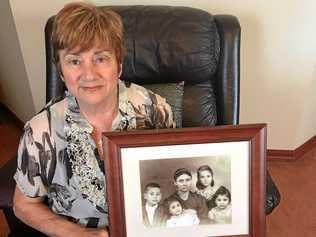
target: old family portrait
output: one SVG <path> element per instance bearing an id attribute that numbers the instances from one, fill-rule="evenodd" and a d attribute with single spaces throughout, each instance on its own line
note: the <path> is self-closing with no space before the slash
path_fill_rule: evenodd
<path id="1" fill-rule="evenodd" d="M 231 224 L 232 212 L 231 181 L 231 164 L 229 156 L 210 156 L 204 157 L 150 160 L 139 160 L 141 191 L 143 224 L 147 227 L 177 227 L 213 224 Z"/>

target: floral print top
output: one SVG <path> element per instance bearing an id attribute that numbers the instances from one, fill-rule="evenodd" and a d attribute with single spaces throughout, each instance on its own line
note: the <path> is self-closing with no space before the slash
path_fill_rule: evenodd
<path id="1" fill-rule="evenodd" d="M 105 194 L 106 186 L 103 162 L 100 158 L 97 147 L 92 137 L 93 128 L 80 112 L 79 106 L 75 98 L 66 91 L 65 97 L 48 103 L 42 111 L 25 124 L 24 131 L 19 145 L 18 152 L 17 170 L 14 176 L 18 187 L 27 197 L 40 197 L 47 198 L 49 206 L 53 212 L 67 217 L 74 222 L 90 227 L 101 227 L 108 226 L 108 207 Z M 118 80 L 119 92 L 119 111 L 112 123 L 112 130 L 148 129 L 155 128 L 170 128 L 175 126 L 170 106 L 164 98 L 142 87 L 132 83 L 126 83 Z"/>

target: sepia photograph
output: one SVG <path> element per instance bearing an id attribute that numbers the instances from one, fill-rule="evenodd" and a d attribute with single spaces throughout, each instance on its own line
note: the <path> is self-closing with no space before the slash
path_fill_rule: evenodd
<path id="1" fill-rule="evenodd" d="M 174 227 L 204 224 L 227 224 L 231 223 L 231 168 L 229 156 L 207 156 L 202 157 L 171 159 L 147 160 L 141 160 L 139 163 L 140 175 L 142 207 L 143 222 L 146 227 Z"/>

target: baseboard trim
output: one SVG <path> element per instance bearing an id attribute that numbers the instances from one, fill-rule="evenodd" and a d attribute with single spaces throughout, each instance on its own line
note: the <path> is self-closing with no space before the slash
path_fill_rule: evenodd
<path id="1" fill-rule="evenodd" d="M 294 158 L 294 151 L 292 150 L 280 150 L 272 149 L 268 149 L 267 152 L 267 159 L 269 160 L 276 159 L 293 160 Z"/>
<path id="2" fill-rule="evenodd" d="M 281 159 L 283 160 L 294 161 L 300 158 L 315 148 L 316 148 L 316 136 L 314 136 L 311 138 L 303 144 L 294 150 L 284 150 L 268 149 L 267 152 L 267 159 L 270 160 Z"/>
<path id="3" fill-rule="evenodd" d="M 7 106 L 0 102 L 0 108 L 5 111 L 17 126 L 21 129 L 23 129 L 24 125 L 24 122 L 17 117 Z"/>

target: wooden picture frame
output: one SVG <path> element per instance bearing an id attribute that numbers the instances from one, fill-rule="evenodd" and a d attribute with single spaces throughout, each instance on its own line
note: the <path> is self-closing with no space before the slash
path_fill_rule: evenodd
<path id="1" fill-rule="evenodd" d="M 250 124 L 249 125 L 223 126 L 192 128 L 149 130 L 104 133 L 103 138 L 107 187 L 107 197 L 109 208 L 109 229 L 111 237 L 118 237 L 149 236 L 153 237 L 176 236 L 188 237 L 193 236 L 228 236 L 265 237 L 265 198 L 266 176 L 266 124 Z M 167 191 L 174 182 L 170 169 L 190 167 L 193 179 L 196 174 L 194 169 L 199 165 L 208 163 L 215 167 L 213 180 L 224 183 L 230 188 L 231 196 L 231 220 L 223 224 L 210 223 L 202 225 L 170 228 L 163 226 L 154 226 L 150 228 L 144 224 L 143 213 L 143 195 L 145 183 L 157 180 L 164 184 L 162 195 L 162 200 L 168 196 Z M 165 177 L 170 177 L 169 182 Z M 192 187 L 196 183 L 192 182 Z"/>

